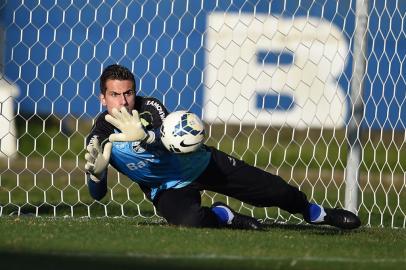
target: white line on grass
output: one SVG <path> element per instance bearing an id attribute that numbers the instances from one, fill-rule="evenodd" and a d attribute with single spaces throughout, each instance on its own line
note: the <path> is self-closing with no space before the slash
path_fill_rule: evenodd
<path id="1" fill-rule="evenodd" d="M 262 256 L 254 257 L 231 255 L 204 254 L 190 255 L 180 255 L 162 254 L 164 255 L 147 254 L 128 252 L 120 254 L 121 253 L 99 253 L 85 252 L 81 253 L 65 252 L 51 252 L 43 253 L 41 252 L 38 254 L 45 255 L 64 256 L 73 257 L 106 258 L 131 258 L 140 259 L 163 260 L 215 260 L 238 261 L 288 261 L 292 266 L 301 261 L 311 262 L 344 263 L 406 263 L 406 258 L 363 258 L 341 257 L 306 256 L 304 257 L 274 256 Z"/>
<path id="2" fill-rule="evenodd" d="M 253 257 L 230 255 L 205 254 L 191 255 L 157 255 L 134 253 L 129 252 L 122 255 L 118 254 L 73 254 L 71 255 L 88 256 L 98 256 L 127 257 L 144 259 L 165 260 L 230 260 L 230 261 L 234 260 L 243 261 L 247 260 L 276 261 L 290 261 L 294 263 L 301 261 L 328 262 L 355 263 L 406 263 L 406 258 L 383 258 L 379 259 L 373 258 L 361 258 L 339 257 L 326 257 L 308 256 L 304 257 L 272 256 L 263 256 Z"/>

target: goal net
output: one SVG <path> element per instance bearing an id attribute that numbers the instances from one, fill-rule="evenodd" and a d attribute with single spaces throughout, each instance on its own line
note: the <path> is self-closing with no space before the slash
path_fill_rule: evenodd
<path id="1" fill-rule="evenodd" d="M 310 200 L 328 207 L 346 207 L 359 214 L 364 224 L 371 226 L 406 227 L 406 157 L 405 134 L 406 122 L 405 21 L 406 5 L 401 1 L 333 0 L 261 1 L 146 1 L 15 1 L 1 0 L 0 8 L 0 216 L 17 215 L 89 217 L 116 216 L 156 219 L 160 217 L 135 183 L 111 169 L 108 182 L 108 195 L 100 201 L 93 200 L 88 193 L 84 167 L 84 143 L 96 116 L 103 110 L 99 101 L 98 78 L 108 64 L 118 63 L 128 67 L 136 76 L 138 95 L 157 97 L 170 111 L 189 110 L 201 116 L 206 124 L 207 143 L 260 168 L 279 175 L 305 192 Z M 256 208 L 219 194 L 203 192 L 203 203 L 208 205 L 215 201 L 225 201 L 239 211 L 265 220 L 297 223 L 302 222 L 301 218 L 273 208 Z"/>

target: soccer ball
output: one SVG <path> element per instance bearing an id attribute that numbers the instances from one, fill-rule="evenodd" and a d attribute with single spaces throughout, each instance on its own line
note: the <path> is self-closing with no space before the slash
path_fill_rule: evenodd
<path id="1" fill-rule="evenodd" d="M 161 140 L 164 146 L 170 151 L 176 153 L 189 153 L 197 150 L 201 145 L 204 139 L 205 132 L 204 129 L 204 124 L 196 114 L 186 111 L 176 111 L 169 114 L 163 121 L 161 128 Z"/>

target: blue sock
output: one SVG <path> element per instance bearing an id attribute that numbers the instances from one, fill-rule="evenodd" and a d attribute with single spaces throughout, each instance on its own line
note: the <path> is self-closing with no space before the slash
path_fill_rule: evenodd
<path id="1" fill-rule="evenodd" d="M 315 222 L 316 223 L 324 221 L 324 218 L 326 214 L 323 207 L 319 205 L 311 203 L 310 202 L 308 210 L 309 212 L 309 218 L 311 222 Z"/>
<path id="2" fill-rule="evenodd" d="M 224 206 L 214 206 L 216 207 L 212 207 L 211 209 L 217 217 L 217 218 L 222 225 L 229 224 L 231 224 L 232 219 L 234 218 L 234 214 L 231 211 L 231 210 Z"/>

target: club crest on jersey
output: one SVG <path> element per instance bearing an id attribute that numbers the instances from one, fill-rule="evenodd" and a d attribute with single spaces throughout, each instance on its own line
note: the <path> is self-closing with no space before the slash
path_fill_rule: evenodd
<path id="1" fill-rule="evenodd" d="M 135 141 L 133 142 L 132 143 L 132 148 L 134 152 L 138 153 L 142 153 L 146 151 L 145 148 L 142 147 L 140 142 L 139 141 Z"/>
<path id="2" fill-rule="evenodd" d="M 126 147 L 127 143 L 128 142 L 114 142 L 113 145 L 118 149 L 124 149 Z"/>

